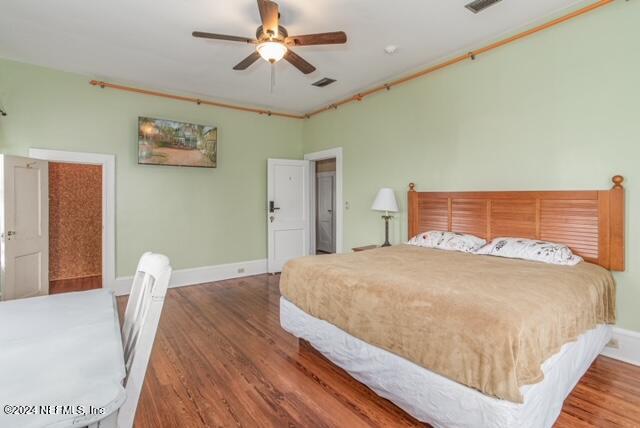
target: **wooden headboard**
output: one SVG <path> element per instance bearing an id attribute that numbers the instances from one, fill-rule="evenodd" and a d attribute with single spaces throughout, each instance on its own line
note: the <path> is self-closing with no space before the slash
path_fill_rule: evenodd
<path id="1" fill-rule="evenodd" d="M 625 242 L 624 223 L 624 192 L 622 176 L 615 176 L 612 180 L 614 184 L 610 190 L 580 191 L 506 191 L 470 192 L 417 192 L 413 183 L 409 184 L 408 201 L 408 223 L 409 237 L 432 230 L 439 230 L 469 233 L 489 240 L 499 236 L 519 237 L 549 241 L 568 245 L 575 254 L 582 256 L 585 260 L 615 271 L 625 270 L 624 249 Z"/>

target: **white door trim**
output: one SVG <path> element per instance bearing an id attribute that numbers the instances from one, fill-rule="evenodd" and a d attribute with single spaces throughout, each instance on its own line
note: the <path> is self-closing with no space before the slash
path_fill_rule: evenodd
<path id="1" fill-rule="evenodd" d="M 336 191 L 335 195 L 336 201 L 335 225 L 336 235 L 335 239 L 336 253 L 343 253 L 343 213 L 344 209 L 343 190 L 343 151 L 342 147 L 338 147 L 317 152 L 309 153 L 304 155 L 305 160 L 315 161 L 336 158 Z M 310 214 L 312 216 L 310 220 L 310 254 L 316 254 L 315 230 L 316 218 L 316 210 L 315 191 L 316 181 L 315 177 L 316 173 L 315 166 L 315 162 L 313 162 L 310 168 L 310 193 L 309 191 L 311 205 Z"/>
<path id="2" fill-rule="evenodd" d="M 116 278 L 115 251 L 115 155 L 65 151 L 29 148 L 29 157 L 56 162 L 90 164 L 102 166 L 102 218 L 103 222 L 102 233 L 102 277 L 103 287 L 113 289 L 117 289 Z"/>

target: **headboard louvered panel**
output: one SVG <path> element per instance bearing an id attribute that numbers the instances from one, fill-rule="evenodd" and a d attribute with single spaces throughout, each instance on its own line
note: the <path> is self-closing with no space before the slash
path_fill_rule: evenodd
<path id="1" fill-rule="evenodd" d="M 451 229 L 464 233 L 471 234 L 482 237 L 487 236 L 488 228 L 486 212 L 488 204 L 485 200 L 469 199 L 456 199 L 452 201 L 452 218 Z"/>
<path id="2" fill-rule="evenodd" d="M 420 209 L 425 215 L 421 216 L 420 227 L 427 230 L 443 230 L 448 228 L 448 203 L 447 199 L 430 199 L 428 200 L 420 201 Z"/>
<path id="3" fill-rule="evenodd" d="M 624 271 L 624 197 L 623 180 L 622 176 L 615 176 L 613 189 L 603 191 L 523 191 L 491 192 L 415 192 L 415 185 L 411 184 L 408 196 L 409 237 L 431 230 L 445 230 L 472 234 L 489 240 L 501 236 L 530 238 L 566 244 L 576 253 L 588 261 L 599 264 L 607 269 Z"/>
<path id="4" fill-rule="evenodd" d="M 500 236 L 514 236 L 532 239 L 536 239 L 536 199 L 511 200 L 513 199 L 501 200 L 491 200 L 491 210 L 490 214 L 491 230 L 491 235 L 489 239 Z"/>
<path id="5" fill-rule="evenodd" d="M 562 242 L 587 259 L 598 259 L 599 253 L 598 200 L 574 201 L 559 201 L 549 200 L 541 203 L 540 239 L 552 242 Z"/>

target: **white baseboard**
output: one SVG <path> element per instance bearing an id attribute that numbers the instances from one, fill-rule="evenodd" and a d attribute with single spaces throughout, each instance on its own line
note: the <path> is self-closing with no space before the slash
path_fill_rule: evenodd
<path id="1" fill-rule="evenodd" d="M 179 287 L 234 278 L 262 274 L 267 272 L 267 259 L 256 260 L 186 269 L 174 270 L 171 277 L 169 287 Z M 115 278 L 115 283 L 109 288 L 113 289 L 116 295 L 125 295 L 129 294 L 133 279 L 133 276 Z"/>
<path id="2" fill-rule="evenodd" d="M 617 347 L 613 346 L 608 346 L 603 350 L 601 354 L 621 361 L 635 365 L 640 366 L 640 332 L 637 332 L 616 327 L 613 327 L 613 341 L 617 343 Z"/>

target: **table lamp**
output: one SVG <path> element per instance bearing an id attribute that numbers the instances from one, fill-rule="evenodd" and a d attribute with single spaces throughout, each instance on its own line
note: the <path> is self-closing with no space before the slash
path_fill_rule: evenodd
<path id="1" fill-rule="evenodd" d="M 393 189 L 389 188 L 381 188 L 378 192 L 371 209 L 377 211 L 382 211 L 385 213 L 382 217 L 385 221 L 385 241 L 382 247 L 392 246 L 389 242 L 389 220 L 394 217 L 388 214 L 391 212 L 399 212 Z"/>

